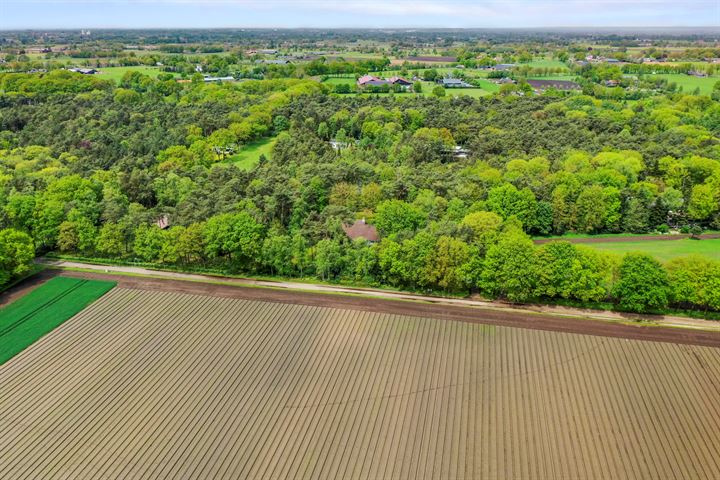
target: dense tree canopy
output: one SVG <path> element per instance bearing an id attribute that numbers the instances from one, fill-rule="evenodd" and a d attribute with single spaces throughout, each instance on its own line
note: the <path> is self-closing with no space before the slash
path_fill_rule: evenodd
<path id="1" fill-rule="evenodd" d="M 637 311 L 659 310 L 671 305 L 718 310 L 717 264 L 691 257 L 665 266 L 645 257 L 629 256 L 622 259 L 562 242 L 536 247 L 528 235 L 665 231 L 671 228 L 720 228 L 720 105 L 708 97 L 669 95 L 629 103 L 600 100 L 586 95 L 435 98 L 411 95 L 353 97 L 336 95 L 317 82 L 296 80 L 249 81 L 234 85 L 180 83 L 133 74 L 116 86 L 63 71 L 45 75 L 0 74 L 0 217 L 3 281 L 22 272 L 33 252 L 52 252 L 199 268 L 338 280 L 449 292 L 479 292 L 516 301 L 535 299 L 620 302 L 621 307 Z M 348 238 L 342 226 L 362 218 L 377 227 L 381 240 L 373 244 Z M 273 138 L 273 150 L 253 165 L 240 165 L 238 154 L 251 142 Z"/>

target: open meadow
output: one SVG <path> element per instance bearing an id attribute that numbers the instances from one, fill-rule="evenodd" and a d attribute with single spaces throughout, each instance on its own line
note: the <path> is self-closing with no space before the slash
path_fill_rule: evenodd
<path id="1" fill-rule="evenodd" d="M 641 252 L 655 257 L 662 261 L 667 261 L 674 258 L 692 255 L 699 255 L 712 260 L 720 260 L 720 239 L 710 239 L 696 240 L 692 239 L 666 240 L 661 239 L 655 240 L 621 241 L 612 241 L 612 238 L 607 241 L 592 242 L 592 247 L 604 251 L 620 254 L 631 252 Z"/>
<path id="2" fill-rule="evenodd" d="M 251 170 L 258 162 L 261 156 L 263 155 L 267 158 L 271 156 L 272 149 L 276 142 L 275 136 L 270 138 L 266 138 L 253 142 L 241 146 L 240 150 L 235 154 L 227 159 L 228 162 L 232 163 L 237 167 L 243 170 Z"/>
<path id="3" fill-rule="evenodd" d="M 55 478 L 576 478 L 686 478 L 711 479 L 720 477 L 720 384 L 720 349 L 704 347 L 484 325 L 477 323 L 153 290 L 117 287 L 0 368 L 0 420 L 4 429 L 0 441 L 0 477 L 18 479 Z"/>
<path id="4" fill-rule="evenodd" d="M 715 84 L 720 81 L 720 77 L 716 76 L 706 77 L 699 77 L 683 74 L 655 74 L 648 77 L 657 78 L 664 78 L 671 82 L 676 83 L 678 87 L 682 87 L 684 93 L 691 94 L 697 89 L 699 89 L 701 95 L 710 95 Z"/>
<path id="5" fill-rule="evenodd" d="M 165 73 L 157 67 L 141 66 L 132 66 L 128 67 L 103 67 L 98 69 L 97 77 L 106 80 L 112 80 L 118 83 L 127 72 L 132 71 L 136 71 L 149 76 L 155 78 L 161 73 Z"/>

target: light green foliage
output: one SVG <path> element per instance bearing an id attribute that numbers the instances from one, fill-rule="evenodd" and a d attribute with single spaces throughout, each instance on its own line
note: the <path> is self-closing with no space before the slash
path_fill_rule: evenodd
<path id="1" fill-rule="evenodd" d="M 420 227 L 425 221 L 425 216 L 417 207 L 400 200 L 389 200 L 378 204 L 374 220 L 376 226 L 383 235 L 390 235 L 404 231 L 413 231 Z"/>
<path id="2" fill-rule="evenodd" d="M 584 301 L 598 301 L 607 297 L 612 275 L 612 267 L 610 258 L 606 255 L 587 248 L 579 247 L 567 242 L 559 242 L 547 243 L 536 250 L 536 268 L 534 272 L 537 283 L 535 295 L 541 297 L 569 299 Z"/>
<path id="3" fill-rule="evenodd" d="M 698 308 L 719 310 L 720 306 L 720 261 L 714 261 L 695 255 L 675 259 L 667 263 L 668 276 L 671 287 L 673 301 L 679 304 L 689 305 Z"/>
<path id="4" fill-rule="evenodd" d="M 667 274 L 660 263 L 655 259 L 645 254 L 637 253 L 628 253 L 623 258 L 619 268 L 619 277 L 613 289 L 613 295 L 618 299 L 621 307 L 630 311 L 643 312 L 661 310 L 665 309 L 668 305 L 671 292 Z"/>
<path id="5" fill-rule="evenodd" d="M 329 280 L 335 278 L 343 268 L 343 260 L 342 251 L 338 242 L 328 239 L 324 239 L 317 243 L 315 247 L 315 266 L 318 273 L 323 280 Z"/>
<path id="6" fill-rule="evenodd" d="M 461 225 L 469 227 L 473 233 L 473 239 L 476 243 L 484 248 L 493 243 L 497 240 L 502 222 L 502 218 L 494 212 L 478 211 L 466 215 L 462 220 Z"/>
<path id="7" fill-rule="evenodd" d="M 262 238 L 264 230 L 263 226 L 259 223 L 247 212 L 242 211 L 236 214 L 224 214 L 211 218 L 205 225 L 204 231 L 205 251 L 211 257 L 225 256 L 234 261 L 243 263 L 256 261 L 262 245 Z"/>
<path id="8" fill-rule="evenodd" d="M 531 298 L 534 292 L 535 280 L 531 273 L 535 268 L 535 260 L 534 247 L 532 241 L 520 231 L 512 230 L 503 232 L 498 243 L 489 248 L 486 256 L 480 285 L 482 290 L 492 295 L 505 297 L 512 301 L 522 302 Z"/>
<path id="9" fill-rule="evenodd" d="M 4 229 L 0 231 L 0 286 L 4 285 L 14 277 L 22 275 L 28 271 L 35 254 L 33 243 L 30 236 L 22 232 L 12 229 Z"/>
<path id="10" fill-rule="evenodd" d="M 470 259 L 471 253 L 471 249 L 465 242 L 446 236 L 441 236 L 437 241 L 433 254 L 429 257 L 424 269 L 425 271 L 425 280 L 427 284 L 436 285 L 446 291 L 460 291 L 466 286 L 465 279 L 462 272 L 462 268 Z"/>

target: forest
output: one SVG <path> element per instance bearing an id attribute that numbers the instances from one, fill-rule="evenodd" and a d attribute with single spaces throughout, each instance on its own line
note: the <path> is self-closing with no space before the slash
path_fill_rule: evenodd
<path id="1" fill-rule="evenodd" d="M 602 100 L 586 94 L 496 95 L 483 98 L 439 98 L 416 95 L 336 95 L 327 85 L 304 79 L 253 80 L 226 84 L 209 84 L 196 77 L 183 84 L 161 74 L 156 78 L 129 71 L 119 84 L 62 70 L 45 73 L 0 73 L 0 285 L 24 273 L 36 255 L 57 254 L 202 271 L 302 278 L 460 295 L 472 293 L 519 302 L 537 301 L 609 304 L 633 312 L 662 312 L 670 308 L 720 311 L 720 264 L 694 255 L 663 263 L 645 254 L 614 255 L 560 240 L 535 246 L 532 237 L 568 234 L 683 232 L 720 229 L 720 103 L 708 96 L 674 93 L 631 101 Z M 232 158 L 244 145 L 263 139 L 274 139 L 273 149 L 250 168 L 241 168 Z M 361 218 L 377 228 L 380 240 L 349 239 L 342 227 Z"/>

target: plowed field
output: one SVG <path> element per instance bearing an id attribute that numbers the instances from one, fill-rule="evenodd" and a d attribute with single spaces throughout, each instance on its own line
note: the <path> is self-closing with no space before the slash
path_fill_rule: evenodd
<path id="1" fill-rule="evenodd" d="M 394 314 L 118 287 L 0 367 L 0 478 L 539 478 L 543 479 L 674 478 L 720 478 L 720 349 L 707 347 L 486 325 Z"/>

